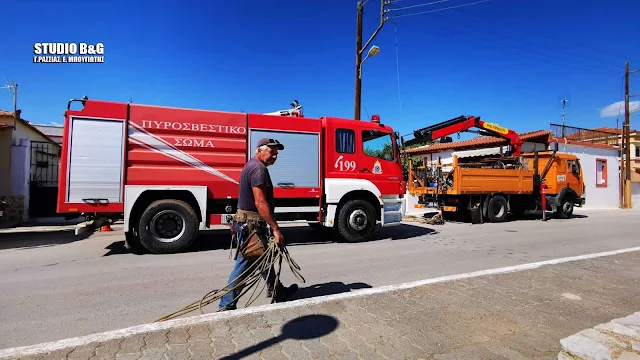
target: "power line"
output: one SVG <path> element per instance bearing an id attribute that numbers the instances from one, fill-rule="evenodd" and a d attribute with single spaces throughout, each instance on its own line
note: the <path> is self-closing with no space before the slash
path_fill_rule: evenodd
<path id="1" fill-rule="evenodd" d="M 551 51 L 554 53 L 560 53 L 580 59 L 595 62 L 606 65 L 606 67 L 599 65 L 579 63 L 574 60 L 565 60 L 567 61 L 605 71 L 614 72 L 618 74 L 623 70 L 614 70 L 615 66 L 610 63 L 596 59 L 574 54 L 564 51 L 560 51 L 552 48 L 546 47 L 530 42 L 519 39 L 520 42 L 546 50 Z M 439 9 L 410 14 L 398 15 L 392 16 L 395 18 L 428 13 L 450 9 L 459 9 L 463 7 L 480 3 L 485 1 L 476 2 Z M 532 53 L 536 53 L 540 55 L 553 58 L 557 58 L 557 56 L 553 56 L 530 50 L 529 49 L 525 50 L 522 48 L 507 44 L 496 42 L 496 43 L 515 48 L 522 51 L 528 51 Z M 442 0 L 403 8 L 393 9 L 388 10 L 393 11 L 413 7 L 430 5 L 448 0 Z M 468 26 L 462 23 L 456 23 L 456 27 L 466 27 L 472 29 L 477 32 L 483 32 L 477 27 Z M 461 10 L 454 10 L 460 12 L 481 18 L 480 16 Z M 492 35 L 503 36 L 493 32 L 483 31 Z M 502 22 L 508 25 L 514 27 L 514 26 L 506 22 Z M 431 19 L 437 21 L 439 19 Z"/>
<path id="2" fill-rule="evenodd" d="M 498 44 L 514 48 L 519 50 L 557 59 L 560 59 L 556 56 L 550 55 L 535 51 L 528 48 L 524 48 L 516 46 L 493 40 L 488 40 Z M 622 73 L 622 70 L 615 71 L 612 64 L 610 68 L 592 64 L 586 64 L 578 62 L 574 60 L 564 59 L 564 60 L 578 64 L 594 68 L 599 70 L 612 72 L 618 74 Z M 456 23 L 456 29 L 465 27 L 474 30 L 474 32 L 479 33 L 486 32 L 484 33 L 494 35 L 501 36 L 493 32 L 482 31 L 480 28 L 466 25 L 462 23 Z M 444 25 L 449 23 L 433 17 L 430 21 L 435 22 L 439 22 Z M 545 48 L 535 44 L 529 43 L 531 45 L 539 47 L 543 49 Z M 552 49 L 547 48 L 546 50 L 551 50 L 555 53 L 559 52 Z M 584 59 L 589 60 L 589 58 L 572 55 Z M 445 26 L 441 26 L 441 28 L 445 28 L 450 29 Z"/>
<path id="3" fill-rule="evenodd" d="M 624 89 L 625 79 L 624 75 L 622 76 L 621 77 L 621 90 L 620 95 L 621 101 L 624 101 Z M 619 127 L 619 118 L 621 114 L 622 110 L 622 107 L 619 107 L 619 110 L 618 115 L 616 119 L 616 129 L 620 128 Z"/>
<path id="4" fill-rule="evenodd" d="M 578 55 L 564 51 L 542 46 L 522 39 L 518 39 L 518 41 L 524 44 L 527 44 L 558 53 L 563 53 L 567 55 L 592 61 L 609 66 L 613 65 L 609 62 L 602 61 L 598 59 L 590 58 L 586 57 L 582 55 Z M 456 24 L 457 26 L 461 26 L 471 28 L 476 31 L 483 31 L 476 27 L 465 26 L 464 24 Z M 464 10 L 457 10 L 457 11 L 474 16 L 478 18 L 483 18 L 472 13 L 467 12 L 462 11 Z M 485 33 L 488 33 L 499 36 L 503 36 L 503 35 L 488 31 L 484 30 Z M 606 70 L 611 70 L 610 68 Z"/>
<path id="5" fill-rule="evenodd" d="M 415 13 L 400 15 L 396 15 L 392 17 L 396 18 L 400 18 L 410 16 L 418 15 L 435 12 L 441 11 L 458 8 L 469 6 L 473 5 L 490 1 L 491 0 L 480 0 L 482 1 L 478 1 L 470 3 L 443 8 L 432 10 Z M 395 9 L 390 9 L 391 12 Z"/>
<path id="6" fill-rule="evenodd" d="M 392 9 L 390 10 L 397 11 L 404 10 L 414 8 L 426 6 L 434 5 L 436 4 L 451 1 L 449 0 L 437 0 L 439 1 L 434 1 L 427 3 L 415 5 L 408 6 L 399 8 Z"/>
<path id="7" fill-rule="evenodd" d="M 398 46 L 397 25 L 395 18 L 393 22 L 394 24 L 395 41 L 396 47 L 396 64 L 397 78 L 398 98 L 400 110 L 400 123 L 403 124 L 403 116 L 402 105 L 400 87 L 400 83 L 399 62 L 399 51 Z"/>
<path id="8" fill-rule="evenodd" d="M 520 29 L 520 27 L 502 19 L 489 19 L 474 13 L 469 12 L 465 10 L 458 9 L 454 11 L 473 16 L 480 19 L 484 19 L 493 23 L 501 23 L 511 27 L 515 29 Z M 572 41 L 571 45 L 600 53 L 602 53 L 602 49 L 599 49 L 582 44 L 576 43 Z M 562 38 L 550 35 L 545 35 L 545 37 L 553 40 L 560 41 L 565 41 L 567 38 Z M 616 56 L 618 55 L 614 56 L 620 60 L 625 59 L 622 57 Z M 536 35 L 535 33 L 532 34 Z"/>
<path id="9" fill-rule="evenodd" d="M 571 62 L 580 65 L 590 67 L 596 70 L 618 74 L 621 74 L 621 72 L 606 68 L 602 68 L 594 65 L 588 64 L 583 64 L 574 60 L 568 59 L 564 59 L 551 55 L 536 51 L 531 50 L 527 48 L 524 48 L 487 38 L 477 37 L 480 39 L 486 41 L 491 42 L 518 50 L 522 52 L 527 52 L 538 55 L 557 60 Z M 431 30 L 444 30 L 458 33 L 464 36 L 468 35 L 466 34 L 449 28 L 441 27 L 432 28 Z M 583 68 L 582 70 L 589 71 L 593 73 L 593 70 L 588 70 Z M 599 74 L 604 75 L 604 72 Z M 456 25 L 459 27 L 460 23 Z M 434 34 L 436 33 L 432 32 Z"/>

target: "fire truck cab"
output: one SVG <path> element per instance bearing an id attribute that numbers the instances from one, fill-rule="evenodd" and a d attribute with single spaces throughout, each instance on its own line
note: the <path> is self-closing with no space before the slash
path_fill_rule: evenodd
<path id="1" fill-rule="evenodd" d="M 123 219 L 127 243 L 130 248 L 155 253 L 173 253 L 183 251 L 191 245 L 199 231 L 217 225 L 230 223 L 237 208 L 239 176 L 243 166 L 254 154 L 258 140 L 264 137 L 278 139 L 286 148 L 278 154 L 278 161 L 269 168 L 276 200 L 276 218 L 280 221 L 302 221 L 315 228 L 324 227 L 334 229 L 341 238 L 350 242 L 363 241 L 371 237 L 379 224 L 383 226 L 398 224 L 403 218 L 402 198 L 406 190 L 400 158 L 399 136 L 392 128 L 380 122 L 379 117 L 373 117 L 371 121 L 358 121 L 331 117 L 307 118 L 302 115 L 301 106 L 295 101 L 293 110 L 262 114 L 189 109 L 85 99 L 71 100 L 65 113 L 57 212 L 62 213 L 80 213 L 90 219 Z M 82 104 L 81 110 L 71 110 L 71 105 L 77 102 Z"/>

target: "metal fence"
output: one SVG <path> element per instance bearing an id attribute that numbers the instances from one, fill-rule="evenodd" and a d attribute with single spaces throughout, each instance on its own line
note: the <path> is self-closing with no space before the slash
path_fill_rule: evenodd
<path id="1" fill-rule="evenodd" d="M 31 162 L 30 177 L 31 185 L 34 185 L 46 187 L 57 187 L 58 179 L 60 152 L 60 147 L 49 142 L 45 142 L 31 141 Z"/>
<path id="2" fill-rule="evenodd" d="M 571 140 L 598 144 L 615 145 L 620 145 L 620 133 L 609 131 L 589 129 L 557 124 L 551 124 L 551 128 L 550 130 L 555 138 L 566 138 L 567 140 Z"/>
<path id="3" fill-rule="evenodd" d="M 31 141 L 31 161 L 30 176 L 29 217 L 35 218 L 40 217 L 57 216 L 56 205 L 58 185 L 58 179 L 60 155 L 60 147 L 50 142 L 45 142 Z"/>

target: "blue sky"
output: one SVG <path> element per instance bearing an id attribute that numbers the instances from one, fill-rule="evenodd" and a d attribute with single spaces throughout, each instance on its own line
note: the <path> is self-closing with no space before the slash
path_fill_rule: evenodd
<path id="1" fill-rule="evenodd" d="M 0 82 L 9 79 L 19 84 L 18 107 L 23 110 L 23 117 L 33 123 L 61 123 L 67 100 L 85 95 L 95 99 L 195 108 L 265 113 L 285 108 L 295 98 L 303 104 L 306 117 L 332 116 L 353 118 L 356 0 L 300 0 L 166 1 L 137 0 L 133 1 L 9 0 L 2 9 L 17 26 L 12 29 L 8 22 L 0 37 L 4 52 L 0 60 Z M 477 0 L 449 0 L 441 3 L 394 11 L 373 43 L 382 49 L 379 55 L 365 61 L 363 68 L 363 118 L 377 112 L 384 122 L 404 133 L 463 114 L 473 114 L 519 131 L 549 129 L 550 122 L 561 122 L 561 98 L 568 98 L 567 124 L 582 127 L 616 126 L 616 117 L 601 118 L 600 109 L 622 99 L 622 77 L 625 61 L 640 69 L 640 47 L 636 46 L 640 31 L 640 1 L 622 0 L 613 2 L 569 0 L 494 0 L 470 6 L 413 16 L 393 17 L 464 4 Z M 32 64 L 33 44 L 37 42 L 102 42 L 105 46 L 105 64 Z M 373 32 L 379 20 L 380 1 L 370 0 L 365 7 L 364 42 Z M 12 95 L 7 89 L 0 89 L 0 109 L 12 110 Z M 435 0 L 401 0 L 387 6 L 391 9 L 419 5 Z M 633 76 L 631 88 L 640 94 L 640 76 Z M 399 64 L 396 63 L 396 38 Z"/>

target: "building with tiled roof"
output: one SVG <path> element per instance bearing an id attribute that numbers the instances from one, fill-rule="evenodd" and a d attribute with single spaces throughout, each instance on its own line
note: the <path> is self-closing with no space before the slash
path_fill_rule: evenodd
<path id="1" fill-rule="evenodd" d="M 472 139 L 454 142 L 437 143 L 420 147 L 410 149 L 406 149 L 406 153 L 412 156 L 416 156 L 436 153 L 444 151 L 456 151 L 480 149 L 484 148 L 505 146 L 509 144 L 505 139 L 496 137 L 486 136 L 480 136 Z M 541 130 L 536 131 L 526 132 L 518 134 L 523 141 L 533 143 L 538 143 L 548 145 L 552 137 L 551 131 Z"/>
<path id="2" fill-rule="evenodd" d="M 12 112 L 0 110 L 0 174 L 0 198 L 7 202 L 9 207 L 3 211 L 0 217 L 0 222 L 7 223 L 18 223 L 31 217 L 48 216 L 55 216 L 58 172 L 60 152 L 61 146 L 29 122 L 21 117 L 21 111 Z"/>

